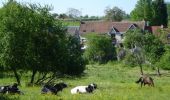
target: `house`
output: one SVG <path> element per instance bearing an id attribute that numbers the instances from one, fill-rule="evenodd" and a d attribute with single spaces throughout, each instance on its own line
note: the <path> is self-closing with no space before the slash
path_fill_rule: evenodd
<path id="1" fill-rule="evenodd" d="M 124 21 L 120 22 L 103 21 L 102 21 L 84 21 L 86 22 L 81 22 L 79 30 L 79 34 L 82 35 L 86 34 L 87 33 L 96 33 L 101 35 L 102 34 L 106 34 L 110 35 L 112 39 L 112 43 L 115 44 L 121 44 L 123 42 L 123 38 L 124 34 L 125 33 L 129 30 L 131 29 L 135 29 L 138 28 L 142 30 L 145 30 L 146 25 L 145 21 L 135 22 Z"/>
<path id="2" fill-rule="evenodd" d="M 163 43 L 168 44 L 170 44 L 170 29 L 169 28 L 165 28 L 161 25 L 162 26 L 150 26 L 150 29 L 147 29 L 156 36 L 159 37 L 163 38 L 161 39 Z M 163 35 L 162 36 L 162 34 L 163 34 Z"/>

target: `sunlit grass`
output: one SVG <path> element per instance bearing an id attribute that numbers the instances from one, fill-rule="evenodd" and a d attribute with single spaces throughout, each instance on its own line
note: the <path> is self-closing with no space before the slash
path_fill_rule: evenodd
<path id="1" fill-rule="evenodd" d="M 85 75 L 81 77 L 77 78 L 65 78 L 57 79 L 63 81 L 67 83 L 69 86 L 61 92 L 60 92 L 56 95 L 49 94 L 45 95 L 40 94 L 41 86 L 27 87 L 25 82 L 22 83 L 22 87 L 19 88 L 26 94 L 24 95 L 5 95 L 0 97 L 0 100 L 5 100 L 5 98 L 13 100 L 169 100 L 170 96 L 169 94 L 170 92 L 170 77 L 168 76 L 164 76 L 160 77 L 156 76 L 151 76 L 154 78 L 155 86 L 156 87 L 150 87 L 146 86 L 141 88 L 140 85 L 135 83 L 139 76 L 139 68 L 137 67 L 133 68 L 127 67 L 122 67 L 122 65 L 118 63 L 108 63 L 110 64 L 100 65 L 96 64 L 92 65 L 88 65 L 86 70 L 85 71 Z M 72 95 L 70 92 L 71 88 L 72 88 L 78 85 L 86 85 L 93 82 L 97 84 L 99 89 L 95 90 L 92 94 L 80 94 Z M 9 84 L 14 82 L 14 81 L 13 77 L 12 79 L 7 77 L 8 78 L 1 78 L 0 80 L 0 84 Z M 149 69 L 145 68 L 145 73 L 154 73 L 157 71 Z M 25 81 L 29 81 L 26 79 L 25 77 Z"/>

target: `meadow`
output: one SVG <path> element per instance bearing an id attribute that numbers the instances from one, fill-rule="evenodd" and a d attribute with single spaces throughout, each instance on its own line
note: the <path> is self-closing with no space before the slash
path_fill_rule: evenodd
<path id="1" fill-rule="evenodd" d="M 137 81 L 139 77 L 140 76 L 138 67 L 131 68 L 129 67 L 122 66 L 122 64 L 116 63 L 110 63 L 103 65 L 95 64 L 91 65 L 87 65 L 87 67 L 84 73 L 81 77 L 75 77 L 59 78 L 55 81 L 58 82 L 63 81 L 68 84 L 68 88 L 66 88 L 61 92 L 60 92 L 56 95 L 48 94 L 44 95 L 40 94 L 41 86 L 39 86 L 27 87 L 26 84 L 28 81 L 26 77 L 22 80 L 22 86 L 18 88 L 26 94 L 22 95 L 10 95 L 8 94 L 4 95 L 0 95 L 0 100 L 169 100 L 170 96 L 169 94 L 170 92 L 170 72 L 161 70 L 163 74 L 161 77 L 154 75 L 156 71 L 146 67 L 144 69 L 145 74 L 152 74 L 153 79 L 154 77 L 155 87 L 151 87 L 147 86 L 141 88 L 140 85 L 135 83 L 136 79 Z M 71 88 L 72 88 L 78 85 L 87 85 L 91 83 L 95 83 L 99 86 L 98 87 L 93 93 L 89 94 L 80 94 L 72 95 L 70 92 Z M 9 84 L 15 81 L 13 77 L 9 76 L 4 77 L 0 77 L 0 85 L 7 84 Z"/>

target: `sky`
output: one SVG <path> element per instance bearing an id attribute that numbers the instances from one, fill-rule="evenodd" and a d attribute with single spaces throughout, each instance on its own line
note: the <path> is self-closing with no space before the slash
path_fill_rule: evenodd
<path id="1" fill-rule="evenodd" d="M 127 13 L 129 14 L 134 8 L 136 3 L 137 3 L 138 0 L 17 0 L 15 1 L 21 2 L 38 3 L 42 5 L 49 4 L 47 5 L 52 5 L 54 9 L 53 10 L 52 12 L 54 13 L 58 13 L 58 14 L 62 13 L 66 13 L 67 12 L 69 8 L 73 8 L 77 9 L 82 12 L 83 17 L 84 15 L 95 16 L 103 16 L 104 14 L 104 9 L 105 11 L 106 7 L 108 7 L 112 8 L 112 7 L 116 6 L 123 10 Z M 1 0 L 0 3 L 0 7 L 2 7 L 2 2 L 7 0 Z M 170 2 L 170 0 L 165 0 L 166 2 Z"/>

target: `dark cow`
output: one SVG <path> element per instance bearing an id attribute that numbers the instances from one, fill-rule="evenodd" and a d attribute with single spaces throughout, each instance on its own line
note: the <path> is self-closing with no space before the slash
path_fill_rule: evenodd
<path id="1" fill-rule="evenodd" d="M 56 94 L 60 91 L 61 91 L 68 86 L 67 85 L 67 84 L 63 82 L 59 83 L 54 85 L 55 86 L 47 84 L 43 86 L 42 90 L 41 91 L 42 94 L 45 94 L 51 92 L 52 94 Z"/>
<path id="2" fill-rule="evenodd" d="M 21 92 L 18 88 L 18 84 L 16 83 L 12 84 L 14 85 L 1 86 L 0 89 L 0 93 L 6 94 L 4 93 L 17 94 L 23 94 L 23 92 Z"/>
<path id="3" fill-rule="evenodd" d="M 7 86 L 0 86 L 0 93 L 4 93 L 2 94 L 8 93 L 10 85 L 9 87 L 9 85 Z"/>
<path id="4" fill-rule="evenodd" d="M 154 83 L 152 78 L 148 76 L 141 76 L 138 81 L 135 82 L 137 83 L 141 83 L 141 88 L 143 84 L 145 86 L 147 83 L 149 87 L 150 86 L 153 86 L 154 88 Z"/>

